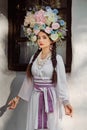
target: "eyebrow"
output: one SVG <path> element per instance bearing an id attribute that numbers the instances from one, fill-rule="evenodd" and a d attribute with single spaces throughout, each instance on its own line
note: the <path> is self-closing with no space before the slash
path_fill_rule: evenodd
<path id="1" fill-rule="evenodd" d="M 37 36 L 40 37 L 48 37 L 44 34 L 41 36 Z"/>

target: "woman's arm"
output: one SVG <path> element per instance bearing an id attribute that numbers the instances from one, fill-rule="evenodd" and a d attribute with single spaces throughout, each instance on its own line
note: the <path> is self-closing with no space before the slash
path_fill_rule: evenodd
<path id="1" fill-rule="evenodd" d="M 57 89 L 57 95 L 59 99 L 62 103 L 64 107 L 65 111 L 65 114 L 71 116 L 72 116 L 72 106 L 70 104 L 69 98 L 69 94 L 67 84 L 66 76 L 64 64 L 61 56 L 59 55 L 57 55 L 57 84 L 56 89 L 57 87 L 56 91 Z"/>

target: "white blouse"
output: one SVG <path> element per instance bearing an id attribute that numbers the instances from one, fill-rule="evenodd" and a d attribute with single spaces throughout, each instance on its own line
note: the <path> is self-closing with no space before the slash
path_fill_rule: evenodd
<path id="1" fill-rule="evenodd" d="M 32 79 L 32 81 L 26 77 L 25 78 L 21 88 L 19 92 L 18 96 L 27 101 L 29 101 L 32 94 L 33 88 L 33 83 L 35 79 L 39 79 L 39 81 L 43 81 L 48 82 L 50 80 L 51 80 L 53 69 L 52 63 L 51 61 L 51 57 L 49 57 L 42 67 L 38 66 L 38 59 L 37 57 L 32 66 L 33 81 Z M 61 103 L 66 104 L 70 103 L 69 102 L 69 95 L 67 85 L 66 76 L 64 64 L 61 56 L 59 55 L 56 56 L 57 60 L 57 65 L 56 69 L 57 73 L 57 83 L 55 89 L 56 95 L 59 101 L 60 99 Z M 30 61 L 31 63 L 32 59 L 32 57 Z"/>

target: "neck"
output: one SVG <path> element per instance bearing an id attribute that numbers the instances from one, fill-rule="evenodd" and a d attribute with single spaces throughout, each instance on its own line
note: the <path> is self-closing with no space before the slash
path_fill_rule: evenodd
<path id="1" fill-rule="evenodd" d="M 44 48 L 43 47 L 42 52 L 41 56 L 42 55 L 41 57 L 43 58 L 47 57 L 47 55 L 51 52 L 49 48 Z"/>
<path id="2" fill-rule="evenodd" d="M 46 55 L 46 54 L 50 53 L 50 49 L 48 48 L 43 48 L 42 51 L 42 55 Z"/>

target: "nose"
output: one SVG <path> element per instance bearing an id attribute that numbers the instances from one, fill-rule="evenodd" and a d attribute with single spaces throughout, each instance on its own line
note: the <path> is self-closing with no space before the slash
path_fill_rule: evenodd
<path id="1" fill-rule="evenodd" d="M 43 39 L 41 38 L 40 37 L 39 42 L 43 42 Z"/>

